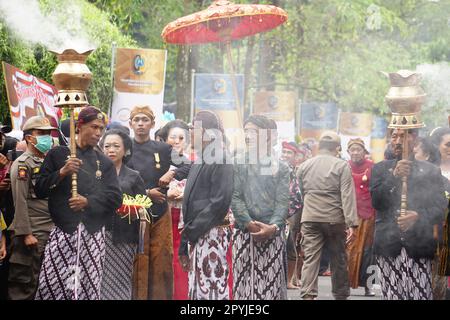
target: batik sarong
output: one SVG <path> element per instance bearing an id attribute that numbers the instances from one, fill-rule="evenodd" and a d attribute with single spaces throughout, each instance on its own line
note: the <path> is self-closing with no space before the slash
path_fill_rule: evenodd
<path id="1" fill-rule="evenodd" d="M 371 265 L 376 263 L 372 253 L 373 240 L 374 236 L 375 217 L 374 216 L 368 219 L 361 220 L 356 232 L 356 236 L 355 240 L 349 243 L 347 247 L 349 278 L 350 287 L 355 289 L 360 286 L 365 287 L 372 287 L 367 282 L 371 272 Z"/>
<path id="2" fill-rule="evenodd" d="M 231 241 L 232 233 L 229 226 L 219 226 L 211 229 L 206 235 L 202 236 L 190 250 L 189 258 L 191 264 L 189 274 L 189 298 L 193 300 L 229 300 L 229 290 L 228 283 L 229 269 L 227 263 L 227 252 Z"/>
<path id="3" fill-rule="evenodd" d="M 233 275 L 234 279 L 233 290 L 233 298 L 236 300 L 283 300 L 287 299 L 287 279 L 284 253 L 286 244 L 285 233 L 283 232 L 272 239 L 261 242 L 254 241 L 250 233 L 236 229 L 233 244 Z"/>
<path id="4" fill-rule="evenodd" d="M 377 256 L 377 264 L 380 270 L 380 278 L 381 282 L 382 298 L 386 300 L 433 300 L 431 276 L 431 259 L 413 259 L 407 255 L 405 248 L 401 248 L 401 254 L 396 257 L 389 257 Z"/>
<path id="5" fill-rule="evenodd" d="M 438 274 L 438 270 L 440 263 L 440 258 L 437 254 L 432 262 L 432 284 L 433 296 L 433 300 L 446 300 L 447 291 L 448 285 L 447 286 L 448 277 L 446 276 L 442 276 Z"/>
<path id="6" fill-rule="evenodd" d="M 106 231 L 106 255 L 101 290 L 102 300 L 131 300 L 132 296 L 132 283 L 133 263 L 136 253 L 136 244 L 132 243 L 123 243 L 113 244 L 112 232 Z"/>
<path id="7" fill-rule="evenodd" d="M 105 253 L 105 243 L 104 228 L 90 235 L 87 231 L 84 224 L 80 223 L 74 233 L 68 234 L 56 227 L 51 231 L 48 242 L 45 248 L 44 258 L 39 277 L 39 284 L 35 299 L 38 300 L 99 300 Z"/>

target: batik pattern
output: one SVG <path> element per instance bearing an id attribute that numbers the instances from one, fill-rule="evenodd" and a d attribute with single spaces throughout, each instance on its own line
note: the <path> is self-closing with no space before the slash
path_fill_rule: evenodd
<path id="1" fill-rule="evenodd" d="M 431 276 L 431 260 L 423 258 L 419 259 L 413 259 L 407 255 L 405 248 L 401 248 L 401 254 L 396 257 L 389 257 L 377 256 L 377 264 L 380 270 L 381 276 L 381 287 L 383 300 L 433 300 Z"/>
<path id="2" fill-rule="evenodd" d="M 232 233 L 229 226 L 220 226 L 213 228 L 205 235 L 200 238 L 190 251 L 190 261 L 191 263 L 189 275 L 189 297 L 193 300 L 229 300 L 229 295 L 228 280 L 229 270 L 226 257 L 231 240 Z"/>
<path id="3" fill-rule="evenodd" d="M 51 231 L 48 242 L 45 249 L 44 259 L 39 277 L 39 284 L 35 300 L 99 300 L 105 254 L 105 241 L 104 228 L 90 235 L 87 231 L 84 224 L 80 223 L 74 233 L 70 234 L 63 232 L 60 228 L 56 227 Z"/>
<path id="4" fill-rule="evenodd" d="M 235 300 L 283 300 L 287 299 L 287 279 L 284 253 L 286 244 L 285 236 L 284 232 L 272 239 L 267 240 L 263 242 L 255 242 L 249 233 L 236 229 L 233 246 L 233 275 L 234 279 L 233 290 L 233 296 Z"/>
<path id="5" fill-rule="evenodd" d="M 112 233 L 106 230 L 106 255 L 101 290 L 102 300 L 131 300 L 132 296 L 132 283 L 133 263 L 136 252 L 136 244 L 132 243 L 122 243 L 114 244 L 112 238 Z"/>

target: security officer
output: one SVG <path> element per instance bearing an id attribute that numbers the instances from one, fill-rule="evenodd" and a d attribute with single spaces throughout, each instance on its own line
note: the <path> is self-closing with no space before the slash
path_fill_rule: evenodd
<path id="1" fill-rule="evenodd" d="M 9 229 L 13 232 L 11 252 L 8 295 L 10 300 L 30 300 L 34 298 L 36 292 L 43 253 L 51 230 L 54 225 L 49 213 L 47 199 L 37 199 L 34 189 L 35 182 L 46 153 L 52 148 L 53 140 L 50 134 L 52 130 L 56 130 L 44 116 L 35 116 L 28 119 L 22 128 L 24 138 L 27 144 L 27 149 L 11 166 L 11 184 L 15 208 L 14 219 Z"/>

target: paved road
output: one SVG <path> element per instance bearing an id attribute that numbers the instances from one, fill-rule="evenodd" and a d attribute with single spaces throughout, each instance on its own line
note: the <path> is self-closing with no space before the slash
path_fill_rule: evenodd
<path id="1" fill-rule="evenodd" d="M 319 276 L 319 293 L 318 300 L 333 300 L 333 297 L 331 293 L 331 277 Z M 380 289 L 375 287 L 376 296 L 372 297 L 366 297 L 364 294 L 364 288 L 351 289 L 351 296 L 347 299 L 352 300 L 381 300 L 381 294 Z M 300 300 L 300 290 L 288 290 L 288 300 Z"/>

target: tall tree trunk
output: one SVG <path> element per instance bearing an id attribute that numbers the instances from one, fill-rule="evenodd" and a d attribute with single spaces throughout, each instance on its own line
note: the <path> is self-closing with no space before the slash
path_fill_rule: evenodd
<path id="1" fill-rule="evenodd" d="M 176 78 L 176 89 L 177 111 L 176 118 L 182 119 L 186 121 L 190 121 L 189 116 L 190 118 L 191 86 L 191 73 L 189 60 L 190 56 L 189 51 L 189 46 L 180 46 L 178 53 L 177 59 Z"/>
<path id="2" fill-rule="evenodd" d="M 247 43 L 247 48 L 245 60 L 244 71 L 244 107 L 243 105 L 244 111 L 244 116 L 250 112 L 249 108 L 245 107 L 248 106 L 248 98 L 249 92 L 253 77 L 252 78 L 252 73 L 254 58 L 255 37 L 250 37 Z"/>
<path id="3" fill-rule="evenodd" d="M 176 89 L 177 111 L 176 117 L 186 121 L 190 121 L 191 97 L 192 79 L 192 69 L 197 69 L 198 63 L 198 47 L 185 45 L 179 48 L 177 57 L 176 80 Z M 202 5 L 202 0 L 184 0 L 185 8 L 185 15 L 191 12 L 193 4 L 196 9 Z"/>
<path id="4" fill-rule="evenodd" d="M 275 53 L 271 45 L 271 40 L 266 39 L 260 38 L 259 52 L 258 75 L 258 85 L 259 89 L 271 90 L 275 90 L 275 76 L 272 67 L 276 57 Z"/>
<path id="5" fill-rule="evenodd" d="M 272 68 L 274 63 L 276 59 L 276 54 L 277 54 L 272 46 L 272 42 L 277 40 L 273 38 L 271 39 L 264 35 L 263 34 L 260 38 L 259 54 L 258 75 L 258 86 L 260 89 L 271 90 L 275 90 L 275 76 Z M 282 2 L 281 0 L 272 0 L 270 4 L 277 6 L 281 6 Z"/>

